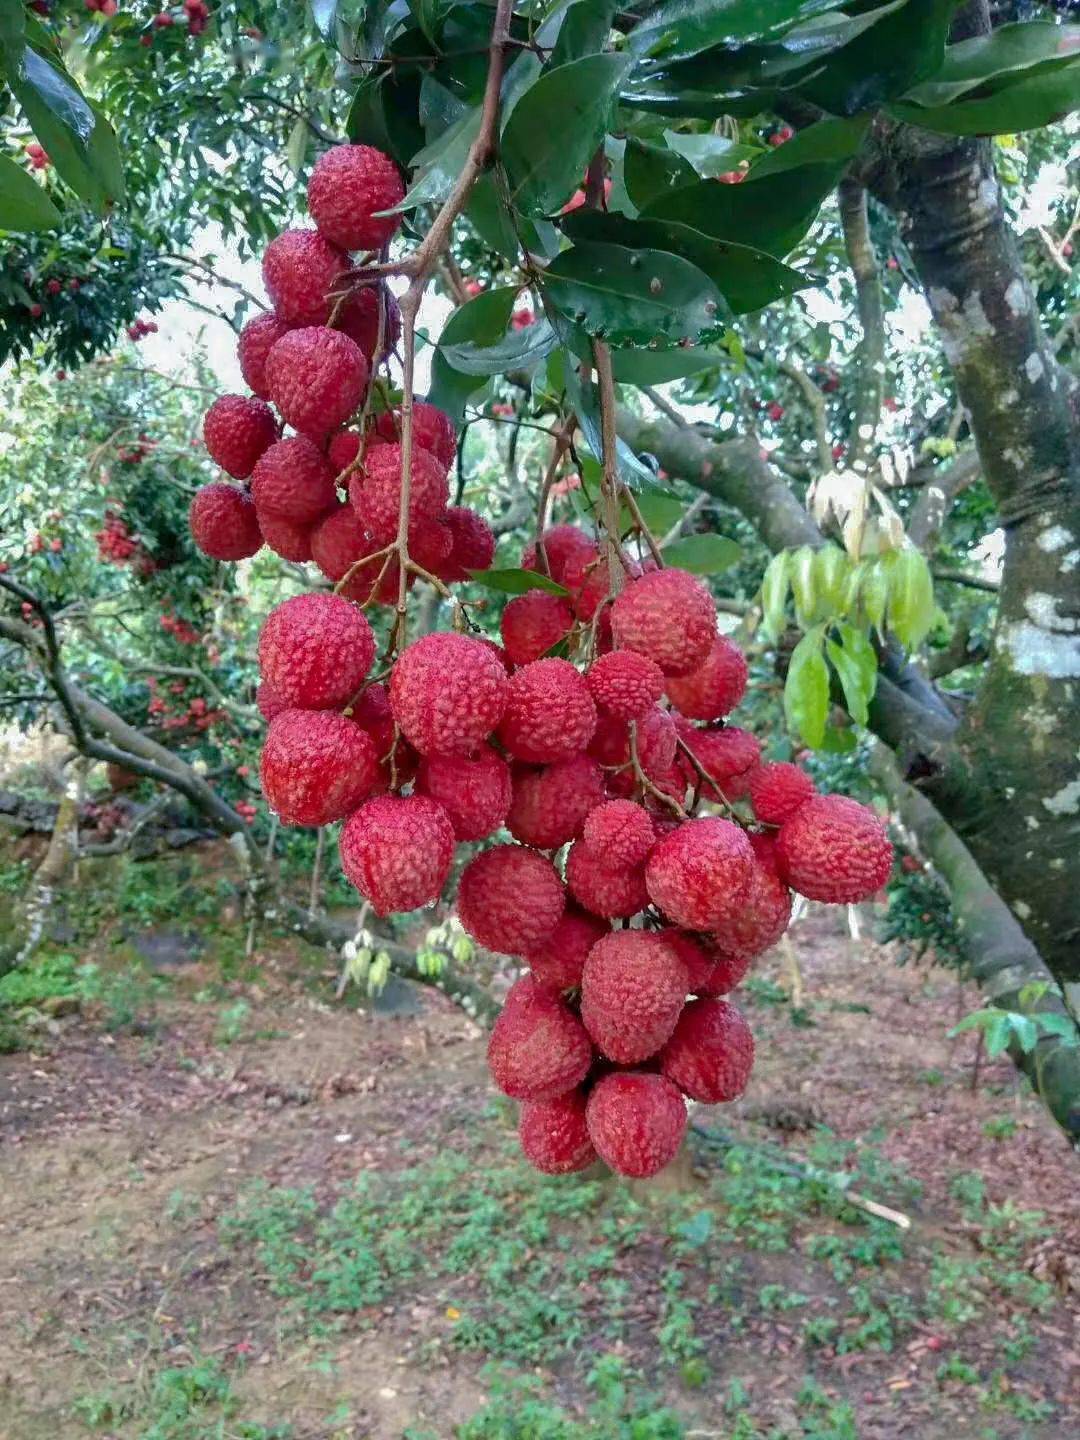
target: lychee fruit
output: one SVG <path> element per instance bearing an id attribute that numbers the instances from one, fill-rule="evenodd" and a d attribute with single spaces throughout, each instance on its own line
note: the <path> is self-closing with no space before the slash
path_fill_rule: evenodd
<path id="1" fill-rule="evenodd" d="M 309 181 L 307 193 L 308 209 L 321 235 L 332 244 L 344 250 L 376 251 L 382 248 L 400 228 L 401 214 L 384 215 L 377 213 L 392 209 L 404 198 L 405 190 L 400 173 L 392 158 L 373 147 L 360 144 L 338 144 L 325 151 L 316 162 Z"/>
<path id="2" fill-rule="evenodd" d="M 661 1073 L 690 1098 L 706 1104 L 728 1103 L 738 1098 L 746 1088 L 754 1061 L 754 1043 L 751 1031 L 741 1012 L 731 1001 L 699 997 L 686 1005 L 660 1057 Z"/>
<path id="3" fill-rule="evenodd" d="M 353 464 L 359 454 L 362 438 L 358 431 L 347 429 L 337 431 L 331 438 L 326 447 L 326 457 L 337 476 Z"/>
<path id="4" fill-rule="evenodd" d="M 375 640 L 365 616 L 355 605 L 339 596 L 310 592 L 290 598 L 270 611 L 257 643 L 261 675 L 290 706 L 307 709 L 335 709 L 343 707 L 359 689 L 375 656 Z"/>
<path id="5" fill-rule="evenodd" d="M 587 814 L 604 800 L 603 780 L 598 764 L 584 755 L 576 755 L 537 770 L 519 768 L 513 779 L 513 799 L 505 821 L 510 832 L 520 842 L 541 850 L 555 849 L 580 835 Z"/>
<path id="6" fill-rule="evenodd" d="M 560 524 L 546 530 L 542 537 L 542 548 L 547 561 L 547 573 L 550 578 L 569 589 L 574 589 L 581 584 L 585 567 L 599 555 L 596 541 L 577 526 L 570 524 Z M 523 551 L 521 565 L 525 570 L 542 571 L 535 543 L 531 543 Z"/>
<path id="7" fill-rule="evenodd" d="M 733 955 L 721 949 L 710 934 L 698 937 L 702 947 L 711 960 L 711 967 L 694 988 L 694 993 L 701 997 L 717 997 L 726 995 L 740 984 L 750 969 L 754 957 L 746 955 Z"/>
<path id="8" fill-rule="evenodd" d="M 323 326 L 307 326 L 288 331 L 273 347 L 266 360 L 265 375 L 271 398 L 285 420 L 296 429 L 313 437 L 322 437 L 345 422 L 357 408 L 367 388 L 369 369 L 367 360 L 358 346 L 345 333 Z"/>
<path id="9" fill-rule="evenodd" d="M 335 712 L 291 709 L 280 713 L 270 725 L 262 753 L 260 770 L 264 796 L 285 825 L 321 826 L 343 818 L 366 800 L 379 780 L 379 766 L 374 744 L 368 734 L 349 720 Z"/>
<path id="10" fill-rule="evenodd" d="M 255 398 L 236 395 L 224 395 L 215 400 L 204 416 L 203 435 L 209 457 L 235 479 L 244 479 L 250 476 L 259 458 L 277 439 L 277 424 L 273 412 L 265 402 Z"/>
<path id="11" fill-rule="evenodd" d="M 603 920 L 569 904 L 564 915 L 543 945 L 527 953 L 523 958 L 534 976 L 541 984 L 559 991 L 579 988 L 586 958 L 595 943 L 610 931 L 610 926 Z"/>
<path id="12" fill-rule="evenodd" d="M 269 682 L 261 680 L 257 686 L 255 699 L 256 705 L 264 719 L 269 723 L 279 714 L 290 707 Z"/>
<path id="13" fill-rule="evenodd" d="M 729 956 L 753 959 L 773 946 L 788 928 L 791 911 L 791 892 L 777 873 L 772 838 L 763 836 L 749 836 L 750 843 L 755 855 L 749 886 L 741 905 L 713 926 L 712 932 L 716 945 Z"/>
<path id="14" fill-rule="evenodd" d="M 518 1131 L 523 1154 L 532 1166 L 544 1173 L 557 1175 L 577 1172 L 587 1168 L 597 1157 L 586 1124 L 586 1100 L 581 1090 L 576 1089 L 549 1101 L 526 1102 L 521 1106 Z"/>
<path id="15" fill-rule="evenodd" d="M 652 659 L 668 677 L 686 675 L 706 662 L 716 635 L 716 614 L 711 596 L 702 582 L 687 572 L 676 569 L 665 569 L 645 574 L 625 587 L 612 604 L 612 630 L 617 647 L 634 651 Z"/>
<path id="16" fill-rule="evenodd" d="M 675 721 L 679 740 L 690 750 L 700 766 L 728 801 L 742 798 L 748 791 L 750 776 L 759 763 L 761 750 L 760 743 L 753 734 L 736 726 L 726 725 L 721 728 L 697 728 L 682 719 Z M 701 779 L 688 757 L 680 751 L 678 761 L 689 783 L 699 785 L 704 800 L 715 802 L 718 798 L 714 786 Z"/>
<path id="17" fill-rule="evenodd" d="M 422 448 L 435 456 L 447 471 L 454 463 L 456 453 L 456 434 L 453 423 L 449 416 L 438 407 L 422 401 L 414 401 L 412 413 L 413 446 Z M 385 411 L 377 417 L 375 426 L 376 434 L 388 443 L 399 443 L 401 436 L 401 411 Z"/>
<path id="18" fill-rule="evenodd" d="M 312 558 L 311 540 L 312 530 L 310 522 L 297 522 L 268 511 L 257 512 L 263 539 L 268 548 L 282 558 L 295 563 L 306 562 Z"/>
<path id="19" fill-rule="evenodd" d="M 348 257 L 316 231 L 296 228 L 285 230 L 270 243 L 263 257 L 262 272 L 265 286 L 280 320 L 291 327 L 325 325 L 331 308 L 327 296 L 341 280 L 349 264 Z"/>
<path id="20" fill-rule="evenodd" d="M 264 312 L 254 317 L 243 326 L 238 339 L 238 359 L 243 378 L 255 395 L 264 400 L 268 400 L 270 394 L 265 375 L 266 360 L 269 352 L 279 339 L 286 334 L 289 328 L 274 312 Z"/>
<path id="21" fill-rule="evenodd" d="M 677 925 L 694 930 L 710 930 L 743 902 L 748 891 L 755 856 L 744 831 L 732 822 L 710 816 L 687 821 L 655 845 L 646 864 L 646 886 L 651 900 Z"/>
<path id="22" fill-rule="evenodd" d="M 316 444 L 304 435 L 278 440 L 267 449 L 254 467 L 251 490 L 259 515 L 272 514 L 301 525 L 310 525 L 338 506 L 334 471 Z"/>
<path id="23" fill-rule="evenodd" d="M 369 361 L 373 359 L 378 339 L 378 291 L 376 287 L 369 285 L 353 290 L 343 303 L 335 321 L 336 327 L 355 341 Z M 389 353 L 396 345 L 400 337 L 401 327 L 400 309 L 392 293 L 385 291 L 386 303 L 383 342 L 383 355 Z"/>
<path id="24" fill-rule="evenodd" d="M 342 867 L 347 877 L 380 916 L 412 911 L 438 898 L 450 870 L 454 846 L 453 828 L 443 808 L 428 797 L 384 795 L 370 800 L 350 816 L 342 829 L 339 844 Z"/>
<path id="25" fill-rule="evenodd" d="M 673 707 L 683 715 L 694 720 L 711 721 L 723 718 L 739 704 L 746 692 L 748 677 L 747 663 L 741 650 L 725 636 L 718 634 L 704 663 L 686 675 L 667 679 L 666 691 Z"/>
<path id="26" fill-rule="evenodd" d="M 635 725 L 635 743 L 638 761 L 643 772 L 651 779 L 664 774 L 674 762 L 678 738 L 674 721 L 669 713 L 657 705 L 632 722 L 609 715 L 600 717 L 588 751 L 603 766 L 610 769 L 630 766 L 632 757 L 630 725 Z M 628 771 L 628 792 L 636 782 Z"/>
<path id="27" fill-rule="evenodd" d="M 664 694 L 665 678 L 658 666 L 646 657 L 627 650 L 615 650 L 596 659 L 586 672 L 586 681 L 600 714 L 626 721 L 640 719 L 660 701 Z"/>
<path id="28" fill-rule="evenodd" d="M 589 953 L 583 971 L 581 989 L 581 1016 L 588 1034 L 603 1055 L 619 1064 L 637 1064 L 659 1051 L 673 1031 L 689 990 L 686 967 L 672 948 L 653 932 L 638 930 L 616 930 L 601 938 Z"/>
<path id="29" fill-rule="evenodd" d="M 543 946 L 550 937 L 565 910 L 565 890 L 551 862 L 537 852 L 518 845 L 500 845 L 481 852 L 468 863 L 460 878 L 457 901 L 458 916 L 465 930 L 484 947 L 504 954 L 522 956 Z"/>
<path id="30" fill-rule="evenodd" d="M 450 505 L 443 516 L 443 523 L 451 530 L 451 551 L 435 573 L 447 584 L 469 581 L 472 577 L 470 572 L 488 570 L 495 558 L 495 537 L 487 521 L 476 511 L 468 507 Z"/>
<path id="31" fill-rule="evenodd" d="M 369 446 L 361 468 L 350 479 L 350 501 L 368 533 L 382 545 L 391 542 L 397 535 L 401 500 L 401 448 L 397 443 Z M 449 496 L 449 488 L 445 467 L 432 453 L 421 448 L 414 448 L 411 458 L 409 505 L 410 528 L 421 518 L 438 519 L 445 513 Z"/>
<path id="32" fill-rule="evenodd" d="M 705 994 L 705 987 L 709 984 L 715 963 L 702 943 L 695 937 L 674 927 L 666 927 L 655 933 L 678 956 L 686 968 L 688 980 L 688 994 Z"/>
<path id="33" fill-rule="evenodd" d="M 504 823 L 511 803 L 511 781 L 509 767 L 503 758 L 485 743 L 471 756 L 432 756 L 422 760 L 416 779 L 416 792 L 428 795 L 442 805 L 450 819 L 457 841 L 474 841 L 488 837 Z"/>
<path id="34" fill-rule="evenodd" d="M 748 779 L 749 796 L 756 817 L 765 824 L 782 825 L 803 804 L 816 794 L 816 788 L 810 776 L 798 766 L 787 762 L 778 762 L 758 766 L 750 772 Z"/>
<path id="35" fill-rule="evenodd" d="M 380 780 L 375 793 L 408 784 L 414 777 L 419 765 L 419 758 L 414 749 L 397 733 L 385 685 L 376 683 L 368 685 L 345 713 L 372 738 L 380 764 Z"/>
<path id="36" fill-rule="evenodd" d="M 506 749 L 517 759 L 533 763 L 550 763 L 567 758 L 585 749 L 592 737 L 596 724 L 596 709 L 583 677 L 569 661 L 558 658 L 542 658 L 522 667 L 510 678 L 505 712 L 499 727 L 499 738 Z"/>
<path id="37" fill-rule="evenodd" d="M 579 840 L 570 847 L 566 859 L 566 879 L 570 892 L 582 907 L 594 914 L 607 918 L 629 918 L 644 909 L 649 903 L 644 866 L 618 866 L 608 857 L 595 851 Z"/>
<path id="38" fill-rule="evenodd" d="M 656 833 L 652 818 L 643 807 L 627 799 L 614 799 L 594 807 L 586 817 L 582 834 L 586 846 L 606 856 L 617 864 L 630 867 L 643 863 L 656 841 Z"/>
<path id="39" fill-rule="evenodd" d="M 449 631 L 426 635 L 403 650 L 392 670 L 389 690 L 391 707 L 403 734 L 421 755 L 470 755 L 497 727 L 506 707 L 509 685 L 505 669 L 489 648 L 470 637 Z"/>
<path id="40" fill-rule="evenodd" d="M 515 665 L 522 666 L 540 658 L 569 635 L 574 623 L 573 611 L 567 601 L 555 595 L 536 589 L 517 596 L 508 602 L 503 612 L 500 628 L 505 651 Z"/>
<path id="41" fill-rule="evenodd" d="M 852 799 L 837 795 L 816 796 L 803 803 L 781 827 L 776 840 L 777 870 L 788 885 L 808 898 L 833 903 L 856 903 L 873 895 L 887 880 L 892 866 L 893 850 L 883 824 L 873 810 Z"/>
<path id="42" fill-rule="evenodd" d="M 189 511 L 189 526 L 196 545 L 207 555 L 217 560 L 236 561 L 252 556 L 261 548 L 263 541 L 254 505 L 248 494 L 238 487 L 222 482 L 215 482 L 201 487 L 193 497 Z"/>
<path id="43" fill-rule="evenodd" d="M 651 1072 L 613 1072 L 601 1078 L 592 1090 L 586 1104 L 586 1121 L 590 1138 L 598 1154 L 613 1171 L 631 1178 L 648 1178 L 662 1170 L 677 1154 L 685 1132 L 687 1120 L 685 1103 L 676 1086 L 663 1076 Z"/>
<path id="44" fill-rule="evenodd" d="M 513 1099 L 529 1101 L 551 1100 L 576 1089 L 588 1072 L 593 1058 L 592 1046 L 579 1019 L 551 990 L 539 985 L 530 974 L 515 982 L 493 1027 L 488 1046 L 488 1064 L 495 1085 Z"/>

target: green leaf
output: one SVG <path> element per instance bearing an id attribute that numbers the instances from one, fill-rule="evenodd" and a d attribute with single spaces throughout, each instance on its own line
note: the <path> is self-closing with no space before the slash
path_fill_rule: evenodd
<path id="1" fill-rule="evenodd" d="M 693 167 L 667 147 L 657 145 L 629 136 L 626 142 L 623 166 L 624 180 L 627 192 L 634 206 L 641 210 L 654 199 L 678 187 L 694 183 L 695 173 Z"/>
<path id="2" fill-rule="evenodd" d="M 676 255 L 649 249 L 632 249 L 607 243 L 581 242 L 559 254 L 543 275 L 543 290 L 555 306 L 591 334 L 609 339 L 615 344 L 644 345 L 654 341 L 671 344 L 683 340 L 695 341 L 704 333 L 716 329 L 724 301 L 713 283 L 698 267 Z"/>
<path id="3" fill-rule="evenodd" d="M 591 55 L 543 73 L 517 103 L 503 132 L 501 154 L 510 180 L 510 204 L 527 215 L 542 216 L 558 211 L 580 184 L 591 157 L 607 130 L 616 92 L 628 68 L 630 58 L 612 54 Z"/>
<path id="4" fill-rule="evenodd" d="M 11 82 L 11 86 L 38 139 L 47 151 L 60 177 L 97 211 L 102 212 L 124 196 L 123 168 L 115 135 L 107 120 L 87 102 L 66 72 L 27 46 L 24 56 L 25 79 Z"/>
<path id="5" fill-rule="evenodd" d="M 869 623 L 878 631 L 879 635 L 883 632 L 888 592 L 888 579 L 884 556 L 878 556 L 868 564 L 860 584 L 859 597 L 861 608 Z"/>
<path id="6" fill-rule="evenodd" d="M 967 1015 L 947 1032 L 947 1038 L 953 1038 L 962 1033 L 973 1030 L 980 1030 L 985 1031 L 991 1023 L 999 1019 L 1004 1012 L 993 1009 L 980 1009 Z"/>
<path id="7" fill-rule="evenodd" d="M 942 67 L 930 79 L 908 91 L 903 98 L 906 103 L 934 108 L 948 105 L 959 96 L 999 78 L 1008 86 L 1023 78 L 1023 71 L 1051 60 L 1067 64 L 1080 50 L 1080 26 L 1055 24 L 1049 21 L 1031 21 L 1004 25 L 985 35 L 980 35 L 947 47 Z"/>
<path id="8" fill-rule="evenodd" d="M 850 754 L 858 748 L 858 740 L 854 731 L 848 728 L 838 728 L 829 726 L 826 730 L 824 738 L 819 748 L 825 753 L 840 754 Z"/>
<path id="9" fill-rule="evenodd" d="M 914 650 L 920 645 L 934 622 L 935 608 L 932 576 L 925 558 L 914 546 L 907 545 L 901 550 L 890 554 L 884 567 L 888 586 L 888 626 L 907 649 Z"/>
<path id="10" fill-rule="evenodd" d="M 627 44 L 636 55 L 659 55 L 669 60 L 689 57 L 716 46 L 733 48 L 779 36 L 799 22 L 824 11 L 838 8 L 843 0 L 734 0 L 669 0 L 640 22 L 629 34 Z"/>
<path id="11" fill-rule="evenodd" d="M 432 362 L 432 377 L 428 399 L 457 421 L 462 418 L 465 405 L 471 396 L 486 384 L 485 378 L 455 370 L 444 355 L 445 347 L 460 344 L 492 345 L 505 335 L 517 293 L 516 287 L 508 286 L 485 291 L 454 311 L 444 328 Z"/>
<path id="12" fill-rule="evenodd" d="M 440 203 L 448 196 L 463 169 L 471 147 L 479 131 L 481 113 L 479 107 L 468 111 L 446 129 L 430 144 L 423 147 L 412 159 L 411 164 L 415 177 L 412 185 L 400 203 L 385 213 L 398 213 L 405 212 L 421 204 Z"/>
<path id="13" fill-rule="evenodd" d="M 661 537 L 674 527 L 685 513 L 686 507 L 679 498 L 655 484 L 649 485 L 643 483 L 634 487 L 634 498 L 645 522 L 654 535 Z M 621 534 L 633 527 L 633 517 L 624 500 L 621 509 Z"/>
<path id="14" fill-rule="evenodd" d="M 1005 134 L 1040 128 L 1063 118 L 1080 107 L 1080 64 L 1073 63 L 1046 70 L 1023 73 L 984 98 L 961 100 L 940 108 L 925 108 L 916 105 L 894 104 L 887 108 L 895 119 L 941 133 L 960 135 L 986 135 Z"/>
<path id="15" fill-rule="evenodd" d="M 339 0 L 311 0 L 311 11 L 313 20 L 318 31 L 324 40 L 330 44 L 334 44 L 336 37 L 336 24 L 339 5 Z"/>
<path id="16" fill-rule="evenodd" d="M 14 80 L 18 80 L 23 75 L 23 58 L 25 51 L 26 13 L 24 5 L 17 3 L 0 4 L 0 56 L 5 72 Z"/>
<path id="17" fill-rule="evenodd" d="M 571 407 L 576 415 L 590 450 L 598 463 L 602 463 L 603 449 L 599 408 L 595 386 L 582 381 L 574 365 L 562 364 L 562 381 Z M 621 479 L 629 485 L 655 484 L 655 476 L 620 437 L 616 440 L 616 464 Z M 556 352 L 557 359 L 565 359 Z"/>
<path id="18" fill-rule="evenodd" d="M 713 575 L 721 573 L 739 562 L 742 557 L 741 547 L 730 538 L 716 534 L 696 534 L 674 541 L 663 550 L 665 562 L 672 566 L 700 575 Z"/>
<path id="19" fill-rule="evenodd" d="M 1031 1018 L 1010 1011 L 1011 1030 L 1021 1049 L 1025 1054 L 1030 1052 L 1034 1049 L 1038 1039 L 1038 1032 L 1034 1022 Z"/>
<path id="20" fill-rule="evenodd" d="M 0 228 L 16 232 L 26 232 L 52 229 L 61 221 L 61 214 L 43 188 L 15 162 L 6 156 L 0 156 Z"/>
<path id="21" fill-rule="evenodd" d="M 546 357 L 558 343 L 556 334 L 546 318 L 517 330 L 511 329 L 493 344 L 485 345 L 472 341 L 442 346 L 442 352 L 447 361 L 454 369 L 470 375 L 487 376 L 530 367 Z"/>
<path id="22" fill-rule="evenodd" d="M 742 161 L 750 161 L 762 153 L 758 147 L 743 144 L 712 133 L 700 134 L 689 134 L 667 129 L 664 133 L 665 140 L 670 149 L 682 156 L 702 178 L 712 179 L 738 168 Z"/>
<path id="23" fill-rule="evenodd" d="M 761 595 L 763 614 L 763 627 L 768 638 L 775 642 L 784 629 L 786 621 L 786 603 L 790 580 L 790 569 L 791 551 L 783 550 L 773 556 L 766 569 L 762 584 Z"/>
<path id="24" fill-rule="evenodd" d="M 538 572 L 519 569 L 508 568 L 469 572 L 475 582 L 486 588 L 509 594 L 521 594 L 531 590 L 537 589 L 561 596 L 570 594 L 567 590 L 549 577 Z"/>
<path id="25" fill-rule="evenodd" d="M 816 548 L 805 544 L 790 553 L 790 579 L 797 620 L 804 630 L 818 621 L 820 599 L 817 589 L 817 569 L 815 564 Z"/>
<path id="26" fill-rule="evenodd" d="M 645 206 L 644 217 L 678 222 L 713 239 L 748 245 L 779 257 L 791 250 L 811 227 L 824 197 L 833 190 L 844 164 L 840 161 L 802 166 L 792 172 L 766 177 L 753 184 L 725 185 L 703 181 L 666 194 Z"/>
<path id="27" fill-rule="evenodd" d="M 827 544 L 815 550 L 813 556 L 814 581 L 813 587 L 820 613 L 819 619 L 832 619 L 843 610 L 846 586 L 851 570 L 851 562 L 846 552 L 837 545 Z"/>
<path id="28" fill-rule="evenodd" d="M 614 0 L 574 0 L 567 9 L 559 29 L 558 37 L 548 63 L 552 69 L 603 50 L 611 31 L 611 23 L 617 6 Z"/>
<path id="29" fill-rule="evenodd" d="M 828 639 L 826 643 L 828 655 L 839 678 L 849 713 L 858 724 L 867 725 L 869 717 L 868 707 L 876 689 L 877 671 L 876 654 L 864 634 L 850 625 L 842 624 L 836 627 L 840 637 L 840 644 Z"/>
<path id="30" fill-rule="evenodd" d="M 299 175 L 303 168 L 308 145 L 309 129 L 305 118 L 300 118 L 293 124 L 286 146 L 286 160 L 294 175 Z"/>
<path id="31" fill-rule="evenodd" d="M 1032 1017 L 1039 1026 L 1046 1034 L 1055 1035 L 1072 1044 L 1080 1044 L 1080 1032 L 1071 1016 L 1049 1012 L 1039 1012 Z"/>
<path id="32" fill-rule="evenodd" d="M 707 370 L 730 366 L 730 357 L 726 351 L 710 349 L 703 346 L 689 346 L 663 350 L 620 349 L 612 352 L 613 373 L 616 381 L 637 386 L 662 384 Z"/>
<path id="33" fill-rule="evenodd" d="M 820 74 L 800 87 L 803 96 L 833 114 L 850 116 L 903 94 L 912 86 L 934 74 L 941 67 L 950 23 L 960 0 L 908 0 L 902 7 L 883 6 L 881 18 L 825 62 Z"/>
<path id="34" fill-rule="evenodd" d="M 27 45 L 23 59 L 23 78 L 25 85 L 80 145 L 86 146 L 93 131 L 95 120 L 93 111 L 73 81 L 60 69 Z M 16 93 L 23 99 L 20 86 Z"/>
<path id="35" fill-rule="evenodd" d="M 523 245 L 530 253 L 543 257 L 553 257 L 559 250 L 559 233 L 549 221 L 541 219 L 533 220 L 523 216 L 512 217 L 507 203 L 500 193 L 496 176 L 490 171 L 480 177 L 473 188 L 465 213 L 486 245 L 513 262 L 519 261 Z"/>
<path id="36" fill-rule="evenodd" d="M 822 652 L 822 632 L 816 628 L 801 639 L 792 654 L 784 689 L 784 705 L 787 724 L 812 748 L 818 748 L 824 741 L 829 701 L 829 686 L 828 671 Z"/>
<path id="37" fill-rule="evenodd" d="M 853 117 L 831 117 L 821 120 L 798 132 L 788 141 L 765 152 L 749 169 L 747 181 L 752 182 L 809 164 L 845 160 L 857 154 L 870 123 L 869 114 Z"/>

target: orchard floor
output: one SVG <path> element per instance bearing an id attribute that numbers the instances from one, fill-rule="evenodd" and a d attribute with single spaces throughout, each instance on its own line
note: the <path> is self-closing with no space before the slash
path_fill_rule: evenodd
<path id="1" fill-rule="evenodd" d="M 1063 1438 L 1080 1432 L 1075 1323 L 1080 1291 L 1075 1156 L 1003 1062 L 973 1068 L 975 1039 L 945 1034 L 978 1001 L 941 970 L 901 966 L 869 937 L 852 942 L 838 913 L 815 909 L 792 932 L 803 995 L 793 1007 L 790 966 L 778 951 L 762 961 L 743 999 L 758 1039 L 758 1065 L 745 1100 L 720 1112 L 699 1109 L 688 1161 L 674 1184 L 628 1185 L 597 1176 L 546 1181 L 516 1159 L 509 1113 L 487 1085 L 480 1031 L 437 994 L 395 985 L 380 1006 L 332 1001 L 336 976 L 323 957 L 272 937 L 244 964 L 242 925 L 225 908 L 200 903 L 190 855 L 177 893 L 158 914 L 150 897 L 121 923 L 100 898 L 82 901 L 35 963 L 40 989 L 13 1011 L 23 1047 L 0 1057 L 0 1440 L 67 1440 L 95 1435 L 146 1440 L 835 1440 Z M 908 1230 L 862 1206 L 865 1200 L 910 1219 Z"/>

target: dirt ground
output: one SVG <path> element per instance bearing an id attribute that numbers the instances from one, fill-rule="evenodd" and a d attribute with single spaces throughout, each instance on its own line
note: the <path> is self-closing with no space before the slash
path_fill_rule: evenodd
<path id="1" fill-rule="evenodd" d="M 482 1032 L 438 994 L 396 984 L 380 1004 L 335 1004 L 330 964 L 269 937 L 241 978 L 221 979 L 222 931 L 155 968 L 152 998 L 117 1026 L 95 1003 L 57 1004 L 32 1032 L 32 1048 L 0 1057 L 0 1438 L 65 1440 L 94 1434 L 155 1440 L 316 1440 L 426 1440 L 458 1434 L 504 1440 L 693 1436 L 1046 1440 L 1080 1433 L 1074 1326 L 1080 1289 L 1075 1156 L 1005 1062 L 978 1064 L 974 1037 L 945 1038 L 950 1025 L 978 1003 L 947 971 L 904 966 L 870 938 L 850 939 L 840 914 L 815 908 L 794 928 L 792 953 L 766 956 L 742 998 L 758 1038 L 758 1062 L 747 1096 L 722 1112 L 697 1111 L 698 1134 L 676 1185 L 624 1186 L 607 1179 L 536 1180 L 513 1156 L 511 1118 L 486 1081 Z M 626 1416 L 598 1420 L 596 1362 L 607 1356 L 627 1367 Z M 536 1381 L 541 1400 L 503 1399 L 489 1361 Z M 680 1418 L 660 1429 L 661 1404 Z"/>

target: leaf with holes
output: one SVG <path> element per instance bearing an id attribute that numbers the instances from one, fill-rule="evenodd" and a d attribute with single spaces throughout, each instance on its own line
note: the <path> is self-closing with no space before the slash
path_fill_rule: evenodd
<path id="1" fill-rule="evenodd" d="M 545 295 L 562 313 L 589 332 L 618 344 L 645 345 L 653 341 L 671 344 L 684 340 L 694 341 L 717 327 L 725 303 L 712 281 L 698 267 L 676 255 L 651 249 L 633 249 L 607 243 L 581 242 L 562 252 L 550 265 L 542 278 Z"/>

